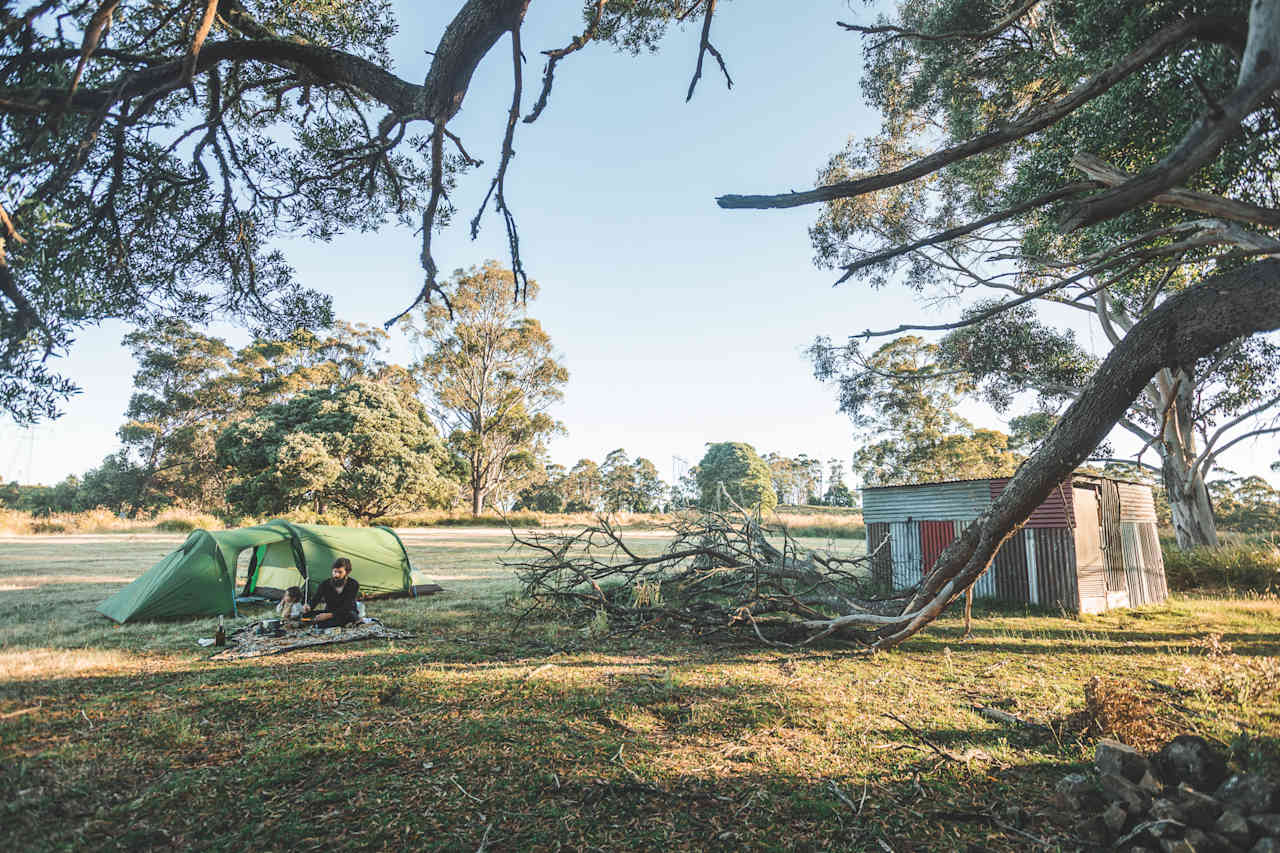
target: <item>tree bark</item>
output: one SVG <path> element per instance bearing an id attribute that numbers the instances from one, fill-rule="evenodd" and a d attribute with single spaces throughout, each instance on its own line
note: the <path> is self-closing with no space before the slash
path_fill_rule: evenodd
<path id="1" fill-rule="evenodd" d="M 1182 549 L 1199 546 L 1217 547 L 1219 542 L 1207 487 L 1200 468 L 1190 469 L 1186 460 L 1181 453 L 1168 453 L 1162 457 L 1162 477 L 1170 504 L 1173 525 L 1178 546 Z"/>

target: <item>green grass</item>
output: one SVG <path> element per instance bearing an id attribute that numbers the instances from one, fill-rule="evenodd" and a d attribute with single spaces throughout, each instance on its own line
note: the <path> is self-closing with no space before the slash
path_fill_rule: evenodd
<path id="1" fill-rule="evenodd" d="M 98 602 L 182 540 L 180 536 L 108 536 L 0 540 L 0 792 L 0 844 L 9 849 L 439 849 L 443 850 L 666 849 L 882 849 L 1032 849 L 1036 846 L 1012 827 L 1071 846 L 1047 799 L 1054 780 L 1087 760 L 1093 744 L 1061 723 L 1083 707 L 1083 686 L 1098 673 L 1161 685 L 1157 713 L 1172 726 L 1237 745 L 1239 760 L 1274 760 L 1280 723 L 1278 691 L 1241 693 L 1238 672 L 1254 678 L 1280 651 L 1280 601 L 1274 598 L 1175 600 L 1170 606 L 1084 617 L 979 608 L 974 640 L 961 642 L 959 620 L 950 615 L 900 651 L 869 657 L 833 646 L 793 652 L 654 632 L 590 639 L 577 627 L 531 618 L 517 628 L 516 584 L 499 564 L 508 540 L 498 531 L 423 530 L 405 536 L 420 581 L 439 581 L 447 593 L 427 599 L 370 603 L 374 615 L 417 634 L 413 640 L 338 646 L 249 661 L 212 663 L 193 639 L 211 634 L 215 620 L 115 627 L 92 612 Z M 1055 727 L 1052 734 L 991 723 L 972 709 L 988 704 Z M 897 715 L 950 757 L 945 759 L 886 713 Z M 993 820 L 955 820 L 954 812 L 991 812 Z M 660 537 L 640 538 L 646 550 L 662 547 Z"/>

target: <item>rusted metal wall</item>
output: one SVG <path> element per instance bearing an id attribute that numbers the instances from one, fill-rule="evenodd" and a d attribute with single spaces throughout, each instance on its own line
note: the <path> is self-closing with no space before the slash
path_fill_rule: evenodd
<path id="1" fill-rule="evenodd" d="M 1038 591 L 1041 604 L 1073 611 L 1079 609 L 1079 598 L 1076 574 L 1075 543 L 1072 529 L 1066 526 L 1059 528 L 1034 528 L 1035 552 Z"/>
<path id="2" fill-rule="evenodd" d="M 1050 527 L 1051 528 L 1072 527 L 1073 508 L 1072 510 L 1071 482 L 1068 478 L 1057 488 L 1034 510 L 1024 526 L 1032 528 Z M 1002 492 L 1009 482 L 1009 478 L 997 478 L 989 480 L 990 496 L 992 501 Z"/>
<path id="3" fill-rule="evenodd" d="M 929 572 L 946 546 L 952 542 L 956 535 L 955 521 L 920 521 L 919 525 L 921 540 L 921 560 L 924 573 Z"/>
<path id="4" fill-rule="evenodd" d="M 951 521 L 962 518 L 975 518 L 990 504 L 990 494 L 986 479 L 906 486 L 876 487 L 863 489 L 863 513 L 864 523 L 880 522 L 931 521 Z"/>
<path id="5" fill-rule="evenodd" d="M 868 553 L 872 555 L 871 563 L 873 582 L 878 589 L 890 589 L 892 580 L 892 567 L 891 542 L 887 541 L 889 537 L 889 524 L 881 522 L 866 524 Z"/>
<path id="6" fill-rule="evenodd" d="M 1030 580 L 1027 561 L 1027 531 L 1019 530 L 1001 546 L 984 578 L 990 577 L 995 588 L 994 597 L 1003 601 L 1033 603 L 1030 592 Z"/>

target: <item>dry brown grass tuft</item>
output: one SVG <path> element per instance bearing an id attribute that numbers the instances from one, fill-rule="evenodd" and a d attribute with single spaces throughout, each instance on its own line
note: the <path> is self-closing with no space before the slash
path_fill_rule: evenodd
<path id="1" fill-rule="evenodd" d="M 1161 699 L 1152 691 L 1144 688 L 1135 681 L 1120 678 L 1093 676 L 1084 686 L 1085 708 L 1070 718 L 1069 727 L 1087 736 L 1111 738 L 1143 751 L 1155 751 L 1181 732 L 1178 723 L 1160 715 Z"/>

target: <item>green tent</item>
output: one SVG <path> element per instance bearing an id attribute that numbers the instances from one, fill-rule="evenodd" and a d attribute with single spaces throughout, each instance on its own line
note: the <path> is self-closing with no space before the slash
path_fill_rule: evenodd
<path id="1" fill-rule="evenodd" d="M 352 576 L 359 582 L 362 595 L 413 594 L 410 561 L 401 540 L 389 527 L 355 528 L 298 524 L 282 520 L 274 520 L 255 527 L 220 531 L 194 530 L 183 545 L 99 606 L 98 611 L 118 622 L 236 614 L 236 566 L 242 550 L 251 549 L 247 578 L 239 594 L 278 598 L 287 586 L 302 586 L 308 600 L 330 572 L 334 560 L 344 556 L 352 561 Z"/>

